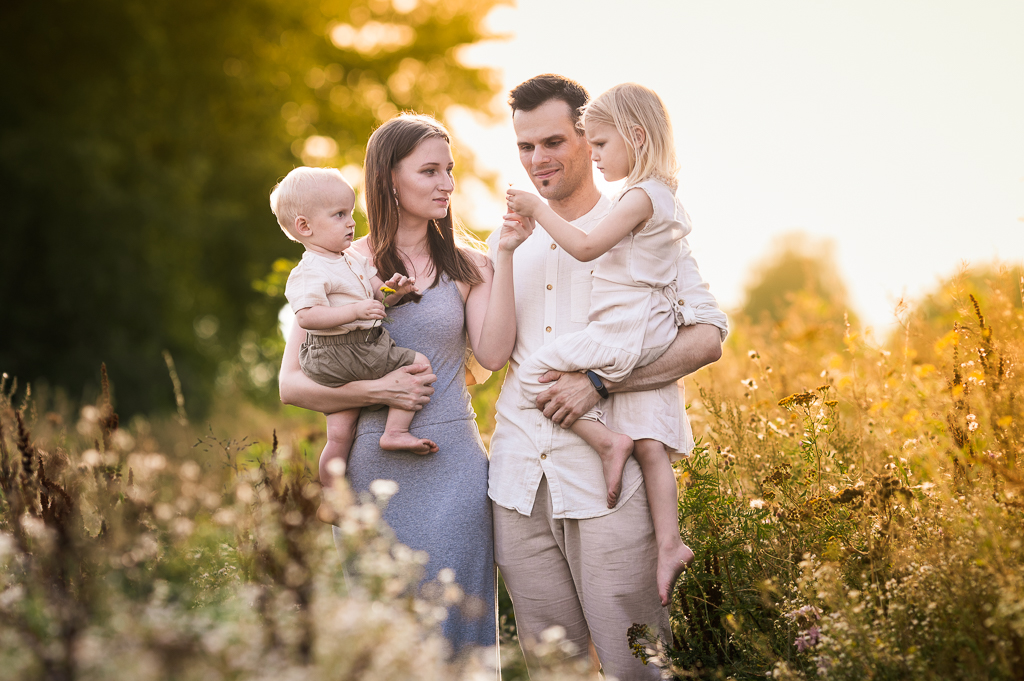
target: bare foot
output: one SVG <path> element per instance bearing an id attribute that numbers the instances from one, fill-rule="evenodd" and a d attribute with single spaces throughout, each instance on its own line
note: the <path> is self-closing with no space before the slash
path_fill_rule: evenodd
<path id="1" fill-rule="evenodd" d="M 694 554 L 691 549 L 684 544 L 680 543 L 671 550 L 659 550 L 658 561 L 656 576 L 661 603 L 664 607 L 669 604 L 676 582 L 682 573 L 694 558 Z"/>
<path id="2" fill-rule="evenodd" d="M 617 503 L 621 490 L 621 479 L 626 461 L 632 453 L 634 444 L 632 439 L 623 434 L 613 433 L 605 445 L 597 450 L 602 462 L 603 472 L 607 487 L 607 508 L 613 508 Z"/>
<path id="3" fill-rule="evenodd" d="M 379 444 L 381 449 L 389 451 L 408 451 L 417 454 L 424 455 L 438 452 L 438 446 L 430 440 L 418 438 L 407 431 L 387 431 L 380 437 Z"/>
<path id="4" fill-rule="evenodd" d="M 337 514 L 330 505 L 322 501 L 316 512 L 317 519 L 326 524 L 333 524 L 337 519 Z"/>

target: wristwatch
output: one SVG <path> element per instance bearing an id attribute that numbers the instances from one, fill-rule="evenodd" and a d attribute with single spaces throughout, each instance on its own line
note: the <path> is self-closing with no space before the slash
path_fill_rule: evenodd
<path id="1" fill-rule="evenodd" d="M 592 369 L 584 372 L 591 382 L 593 386 L 601 398 L 606 399 L 609 397 L 609 392 L 600 377 Z"/>

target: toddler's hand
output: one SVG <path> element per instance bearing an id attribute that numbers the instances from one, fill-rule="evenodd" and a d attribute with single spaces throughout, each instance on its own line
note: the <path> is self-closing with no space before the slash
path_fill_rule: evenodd
<path id="1" fill-rule="evenodd" d="M 382 320 L 386 317 L 384 305 L 380 302 L 374 299 L 367 299 L 353 304 L 357 315 L 357 319 L 364 320 Z"/>
<path id="2" fill-rule="evenodd" d="M 507 204 L 509 211 L 524 217 L 535 217 L 535 213 L 542 204 L 539 197 L 529 192 L 510 188 L 507 191 L 506 196 Z"/>
<path id="3" fill-rule="evenodd" d="M 415 279 L 398 273 L 396 273 L 383 284 L 396 292 L 391 295 L 401 296 L 415 291 Z"/>

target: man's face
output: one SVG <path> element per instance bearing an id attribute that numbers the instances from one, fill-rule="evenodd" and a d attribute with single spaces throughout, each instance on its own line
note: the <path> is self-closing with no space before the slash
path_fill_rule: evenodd
<path id="1" fill-rule="evenodd" d="M 563 101 L 552 99 L 531 111 L 516 110 L 513 115 L 513 121 L 521 163 L 529 175 L 538 193 L 546 199 L 558 201 L 566 199 L 582 187 L 586 179 L 592 178 L 589 146 L 584 136 L 577 134 L 570 113 L 570 106 Z"/>

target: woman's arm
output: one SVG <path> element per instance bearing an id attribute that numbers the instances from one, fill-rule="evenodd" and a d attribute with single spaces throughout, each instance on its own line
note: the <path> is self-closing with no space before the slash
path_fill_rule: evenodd
<path id="1" fill-rule="evenodd" d="M 533 226 L 532 221 L 519 219 L 519 215 L 508 215 L 504 221 L 493 266 L 488 258 L 480 254 L 478 263 L 484 281 L 472 288 L 466 299 L 466 322 L 470 345 L 477 360 L 484 368 L 494 372 L 503 367 L 510 357 L 515 344 L 516 330 L 515 304 L 513 286 L 513 252 L 532 232 Z"/>
<path id="2" fill-rule="evenodd" d="M 355 382 L 336 388 L 323 386 L 309 379 L 301 370 L 299 363 L 299 350 L 305 338 L 305 330 L 295 324 L 287 340 L 279 377 L 280 396 L 283 403 L 323 413 L 330 413 L 377 404 L 413 411 L 421 409 L 429 400 L 434 391 L 432 385 L 437 378 L 429 371 L 427 365 L 417 364 L 401 368 L 386 375 L 379 379 Z"/>
<path id="3" fill-rule="evenodd" d="M 653 204 L 644 189 L 634 188 L 625 193 L 606 217 L 588 233 L 583 231 L 561 218 L 535 195 L 521 190 L 509 189 L 507 195 L 509 208 L 525 216 L 533 217 L 565 251 L 581 262 L 589 262 L 604 254 L 634 230 L 647 222 L 653 216 Z"/>

